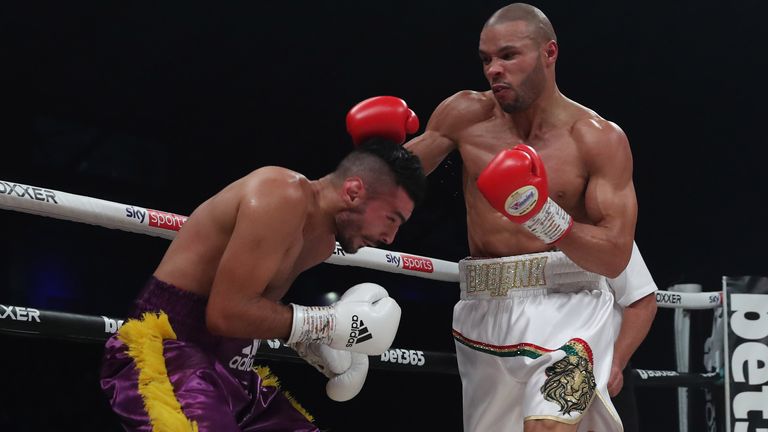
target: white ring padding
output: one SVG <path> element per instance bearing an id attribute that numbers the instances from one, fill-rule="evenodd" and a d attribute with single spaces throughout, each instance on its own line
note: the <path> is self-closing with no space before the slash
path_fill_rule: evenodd
<path id="1" fill-rule="evenodd" d="M 59 191 L 0 180 L 0 208 L 78 222 L 137 233 L 172 239 L 187 219 L 187 216 L 83 196 Z M 346 265 L 369 268 L 386 272 L 399 273 L 430 279 L 452 282 L 458 282 L 459 278 L 458 263 L 369 247 L 362 248 L 355 254 L 346 254 L 338 243 L 334 253 L 325 262 L 338 265 Z"/>
<path id="2" fill-rule="evenodd" d="M 173 239 L 188 217 L 177 214 L 118 203 L 59 191 L 0 180 L 0 208 L 34 214 L 171 239 Z M 337 242 L 336 251 L 324 262 L 339 265 L 347 265 L 361 267 L 394 273 L 406 274 L 423 278 L 452 282 L 459 282 L 458 263 L 421 256 L 368 247 L 362 248 L 355 254 L 346 254 Z M 695 293 L 673 292 L 658 290 L 656 296 L 658 306 L 665 308 L 702 309 L 714 309 L 722 304 L 722 292 L 709 292 Z"/>
<path id="3" fill-rule="evenodd" d="M 722 306 L 722 291 L 704 292 L 684 292 L 656 290 L 656 299 L 658 307 L 667 308 L 675 308 L 696 310 L 709 309 L 713 309 Z"/>
<path id="4" fill-rule="evenodd" d="M 187 217 L 131 205 L 127 205 L 59 191 L 0 180 L 0 208 L 51 217 L 137 233 L 172 239 Z"/>
<path id="5" fill-rule="evenodd" d="M 423 278 L 459 283 L 459 274 L 458 263 L 411 254 L 396 252 L 370 247 L 361 248 L 354 254 L 346 254 L 337 243 L 336 251 L 324 262 L 339 265 L 351 265 L 388 272 L 406 274 Z"/>

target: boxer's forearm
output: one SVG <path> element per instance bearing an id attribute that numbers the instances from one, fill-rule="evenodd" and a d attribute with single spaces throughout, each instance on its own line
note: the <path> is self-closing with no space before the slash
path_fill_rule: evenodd
<path id="1" fill-rule="evenodd" d="M 620 366 L 621 370 L 625 368 L 631 357 L 646 337 L 654 320 L 657 308 L 655 294 L 652 293 L 636 301 L 624 309 L 620 331 L 615 343 L 613 360 L 614 364 Z"/>
<path id="2" fill-rule="evenodd" d="M 632 253 L 632 235 L 620 229 L 603 227 L 584 223 L 574 222 L 570 232 L 555 244 L 562 251 L 574 262 L 586 270 L 612 278 L 617 277 L 627 265 Z"/>

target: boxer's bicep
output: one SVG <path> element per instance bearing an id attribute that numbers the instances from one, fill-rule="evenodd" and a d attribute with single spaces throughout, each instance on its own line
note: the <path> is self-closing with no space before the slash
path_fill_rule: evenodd
<path id="1" fill-rule="evenodd" d="M 228 305 L 238 307 L 260 299 L 266 288 L 275 278 L 286 259 L 290 247 L 295 244 L 302 231 L 305 214 L 306 202 L 302 196 L 294 196 L 290 193 L 273 194 L 260 194 L 258 199 L 243 199 L 238 209 L 236 222 L 233 231 L 219 263 L 212 288 L 209 303 Z"/>
<path id="2" fill-rule="evenodd" d="M 637 215 L 637 204 L 632 175 L 632 155 L 626 135 L 617 127 L 607 122 L 600 128 L 592 131 L 591 136 L 584 140 L 590 144 L 583 147 L 589 171 L 589 178 L 585 194 L 585 206 L 589 219 L 606 231 L 605 237 L 618 241 L 629 256 L 633 239 Z"/>
<path id="3" fill-rule="evenodd" d="M 483 97 L 476 92 L 468 91 L 461 91 L 443 100 L 435 109 L 428 120 L 424 133 L 407 142 L 405 146 L 420 158 L 425 173 L 429 174 L 453 151 L 459 148 L 459 138 L 465 130 L 488 118 Z"/>
<path id="4" fill-rule="evenodd" d="M 438 131 L 428 130 L 421 135 L 411 140 L 405 144 L 405 147 L 414 153 L 420 159 L 424 172 L 427 174 L 431 173 L 442 161 L 452 151 L 456 148 L 455 143 Z"/>

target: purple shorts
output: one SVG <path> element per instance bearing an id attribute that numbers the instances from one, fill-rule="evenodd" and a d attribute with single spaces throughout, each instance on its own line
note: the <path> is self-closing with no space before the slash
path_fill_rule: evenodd
<path id="1" fill-rule="evenodd" d="M 162 351 L 170 385 L 183 413 L 188 419 L 197 423 L 199 432 L 260 431 L 318 431 L 317 427 L 298 410 L 269 377 L 263 377 L 252 370 L 258 341 L 219 337 L 209 333 L 204 322 L 207 298 L 179 289 L 152 276 L 135 302 L 133 311 L 128 318 L 139 319 L 144 312 L 164 312 L 177 339 L 162 339 Z M 133 359 L 128 353 L 126 344 L 118 339 L 119 332 L 107 341 L 102 362 L 100 383 L 114 411 L 119 417 L 127 431 L 151 432 L 153 428 L 143 397 L 139 390 L 139 371 Z"/>

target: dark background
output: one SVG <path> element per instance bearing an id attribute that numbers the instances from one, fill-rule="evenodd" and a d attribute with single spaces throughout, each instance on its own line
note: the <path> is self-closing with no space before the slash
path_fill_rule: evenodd
<path id="1" fill-rule="evenodd" d="M 352 147 L 343 122 L 348 109 L 363 98 L 387 94 L 404 98 L 425 124 L 435 105 L 459 89 L 487 89 L 477 56 L 477 40 L 483 21 L 506 1 L 282 2 L 12 2 L 1 5 L 4 121 L 0 159 L 0 179 L 187 215 L 217 190 L 261 165 L 283 165 L 316 179 L 331 170 Z M 683 282 L 701 283 L 707 291 L 719 290 L 722 275 L 766 275 L 768 268 L 759 247 L 766 238 L 763 113 L 766 33 L 761 1 L 532 2 L 548 15 L 557 31 L 561 49 L 557 69 L 560 91 L 623 127 L 632 145 L 639 212 L 636 239 L 660 289 Z M 167 240 L 14 212 L 1 211 L 0 303 L 96 315 L 121 316 L 168 246 Z M 4 378 L 0 394 L 0 431 L 82 430 L 87 432 L 120 430 L 98 389 L 97 372 L 101 345 L 1 336 Z M 346 404 L 333 403 L 324 396 L 322 377 L 306 365 L 274 364 L 284 384 L 320 422 L 333 430 L 461 430 L 460 382 L 457 376 L 371 371 L 362 394 Z M 323 264 L 301 276 L 287 301 L 320 302 L 323 293 L 367 280 L 382 283 L 404 308 L 395 346 L 432 351 L 452 351 L 451 312 L 458 295 L 455 285 L 361 269 Z M 456 261 L 467 253 L 459 158 L 453 154 L 431 175 L 429 196 L 389 249 Z M 634 367 L 675 370 L 671 310 L 660 310 L 650 334 L 633 359 Z M 638 388 L 642 430 L 676 431 L 675 389 Z M 701 370 L 699 347 L 709 331 L 710 312 L 694 313 L 692 369 Z"/>

